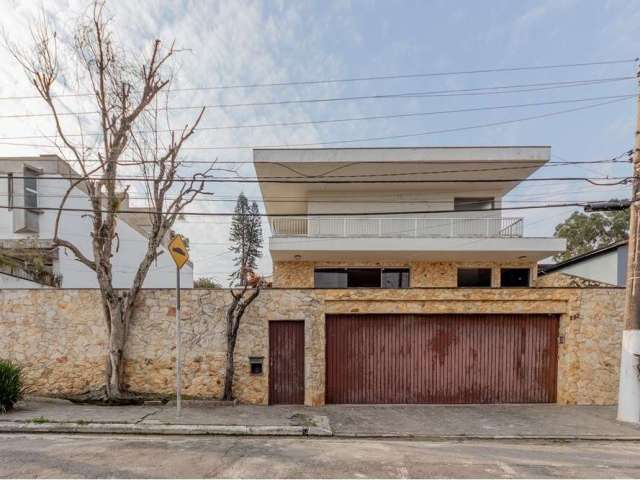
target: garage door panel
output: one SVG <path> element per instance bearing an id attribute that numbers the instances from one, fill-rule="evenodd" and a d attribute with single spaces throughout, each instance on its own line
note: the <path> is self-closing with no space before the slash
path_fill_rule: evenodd
<path id="1" fill-rule="evenodd" d="M 327 315 L 327 356 L 326 403 L 538 403 L 555 401 L 556 379 L 558 317 L 546 315 Z"/>

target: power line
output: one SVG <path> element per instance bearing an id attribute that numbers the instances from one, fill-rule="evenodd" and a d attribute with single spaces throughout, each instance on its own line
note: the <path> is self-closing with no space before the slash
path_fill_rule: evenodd
<path id="1" fill-rule="evenodd" d="M 198 110 L 205 109 L 252 107 L 315 103 L 326 103 L 348 101 L 391 99 L 398 98 L 467 96 L 488 95 L 529 92 L 559 88 L 594 85 L 610 82 L 635 79 L 635 76 L 624 76 L 589 80 L 554 82 L 547 82 L 543 84 L 528 84 L 532 86 L 539 85 L 549 85 L 545 87 L 515 90 L 503 90 L 510 87 L 492 87 L 443 91 L 429 91 L 353 96 L 269 101 L 256 102 L 183 106 L 173 106 L 159 107 L 158 111 Z M 0 119 L 17 118 L 44 117 L 54 116 L 52 112 L 13 114 L 0 115 Z M 95 115 L 101 113 L 97 109 L 92 111 L 64 112 L 58 112 L 57 116 L 74 116 Z M 486 90 L 502 89 L 498 91 L 486 91 Z"/>
<path id="2" fill-rule="evenodd" d="M 593 200 L 588 202 L 570 202 L 555 204 L 531 205 L 512 207 L 501 207 L 485 209 L 475 209 L 465 210 L 465 213 L 497 211 L 522 210 L 549 208 L 574 207 L 584 207 L 586 203 L 607 200 Z M 388 212 L 371 212 L 349 213 L 349 216 L 373 216 L 398 215 L 429 214 L 460 213 L 460 210 L 427 210 Z M 39 207 L 35 209 L 27 207 L 0 205 L 0 208 L 23 210 L 57 211 L 81 213 L 95 213 L 93 209 L 68 207 Z M 238 214 L 234 212 L 180 212 L 178 215 L 206 217 L 231 217 Z M 292 214 L 286 214 L 270 215 L 262 213 L 255 214 L 245 214 L 248 215 L 262 217 L 301 217 L 308 215 Z M 314 213 L 313 216 L 318 217 L 326 217 L 345 216 L 344 213 Z M 118 210 L 114 213 L 121 214 L 125 214 L 129 213 L 136 214 L 145 213 L 138 210 Z M 100 210 L 101 213 L 112 213 L 108 210 Z M 170 212 L 159 212 L 165 214 Z"/>
<path id="3" fill-rule="evenodd" d="M 173 182 L 218 183 L 267 183 L 290 184 L 353 184 L 422 183 L 499 183 L 522 182 L 567 181 L 585 181 L 597 186 L 609 186 L 624 183 L 634 177 L 627 176 L 623 177 L 552 177 L 534 178 L 480 179 L 476 178 L 462 179 L 413 179 L 391 180 L 332 180 L 298 179 L 301 177 L 291 177 L 287 179 L 267 179 L 226 177 L 222 178 L 208 178 L 204 177 L 195 179 L 177 178 Z M 98 177 L 90 177 L 88 179 L 106 181 L 112 180 L 119 181 L 153 181 L 153 178 L 137 177 L 122 177 L 118 178 Z M 39 175 L 37 179 L 56 180 L 69 180 L 78 181 L 79 177 L 67 176 L 51 176 Z M 32 176 L 11 175 L 15 179 L 35 178 Z M 460 171 L 448 171 L 446 172 L 430 172 L 433 173 L 460 173 Z M 609 184 L 596 183 L 600 181 L 608 181 L 617 181 Z M 0 178 L 9 178 L 9 175 L 0 175 Z"/>
<path id="4" fill-rule="evenodd" d="M 256 145 L 205 146 L 186 147 L 182 147 L 181 150 L 193 150 L 197 151 L 212 150 L 232 150 L 282 148 L 291 148 L 314 147 L 327 145 L 344 144 L 411 138 L 438 134 L 458 132 L 517 123 L 550 117 L 589 109 L 616 103 L 631 97 L 625 97 L 595 104 L 570 109 L 560 110 L 543 114 L 501 121 L 444 129 L 393 135 L 361 138 L 323 141 L 308 143 L 286 144 Z M 48 148 L 66 148 L 61 146 L 52 146 Z"/>
<path id="5" fill-rule="evenodd" d="M 591 62 L 561 64 L 539 65 L 468 70 L 441 72 L 435 72 L 356 77 L 352 77 L 333 79 L 309 80 L 281 82 L 242 84 L 220 85 L 169 89 L 170 92 L 182 92 L 208 90 L 213 90 L 291 86 L 296 86 L 341 83 L 351 83 L 355 82 L 388 80 L 420 78 L 475 74 L 524 71 L 581 67 L 630 63 L 637 61 L 639 59 L 622 59 Z M 62 98 L 92 96 L 96 94 L 87 92 L 86 93 L 64 94 L 54 95 L 53 98 Z M 0 97 L 0 100 L 19 100 L 36 99 L 41 97 L 35 95 L 26 96 Z"/>
<path id="6" fill-rule="evenodd" d="M 457 113 L 462 113 L 532 107 L 570 103 L 578 103 L 601 100 L 621 99 L 635 97 L 637 94 L 618 95 L 593 97 L 528 103 L 453 109 L 435 111 L 402 113 L 383 115 L 378 115 L 302 121 L 240 125 L 230 125 L 215 127 L 198 127 L 196 131 L 204 131 L 251 128 L 283 127 L 328 124 L 398 118 L 409 118 Z M 0 143 L 14 146 L 51 147 L 51 145 L 36 144 L 6 143 L 5 140 L 54 139 L 59 139 L 60 135 L 32 135 L 26 136 L 0 137 Z M 65 134 L 66 137 L 104 136 L 101 132 Z M 145 130 L 135 131 L 139 134 L 146 133 L 171 133 L 177 130 L 165 129 Z"/>
<path id="7" fill-rule="evenodd" d="M 562 159 L 558 162 L 548 162 L 541 166 L 541 168 L 558 165 L 558 166 L 580 164 L 617 163 L 626 163 L 626 161 L 617 160 L 625 155 L 631 155 L 632 151 L 626 151 L 621 154 L 607 159 L 580 161 L 571 161 Z M 89 159 L 82 161 L 76 159 L 48 158 L 42 156 L 34 158 L 28 157 L 0 157 L 0 162 L 18 162 L 28 158 L 30 161 L 40 163 L 44 162 L 87 163 L 100 161 L 97 159 Z M 205 160 L 183 160 L 179 162 L 182 164 L 204 164 L 208 165 L 223 164 L 252 165 L 257 165 L 253 160 L 243 161 L 228 161 L 215 159 L 215 161 Z M 141 160 L 139 161 L 130 161 L 116 162 L 120 166 L 137 166 L 145 164 L 157 164 L 157 162 Z M 382 161 L 359 161 L 357 165 L 380 165 L 391 164 L 396 165 L 400 162 L 390 160 Z M 427 162 L 434 165 L 449 165 L 453 162 L 449 160 L 416 160 L 403 163 L 416 163 Z M 530 164 L 533 160 L 519 160 L 515 159 L 510 161 L 510 164 L 518 164 L 525 163 Z M 261 165 L 283 165 L 283 162 L 257 162 Z M 468 161 L 457 161 L 456 164 L 475 164 L 479 162 L 470 160 Z M 391 148 L 408 148 L 406 147 L 388 147 Z M 487 163 L 496 163 L 490 161 Z"/>

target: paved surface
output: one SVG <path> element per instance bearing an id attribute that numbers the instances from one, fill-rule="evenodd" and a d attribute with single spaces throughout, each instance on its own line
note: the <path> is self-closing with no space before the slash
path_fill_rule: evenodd
<path id="1" fill-rule="evenodd" d="M 336 405 L 321 407 L 287 406 L 230 406 L 200 407 L 186 406 L 180 419 L 175 417 L 175 406 L 142 406 L 112 407 L 75 405 L 63 400 L 33 400 L 21 403 L 16 411 L 0 416 L 0 422 L 33 422 L 130 423 L 141 425 L 157 425 L 170 424 L 193 425 L 288 426 L 311 425 L 318 419 L 327 418 L 335 436 L 351 436 L 448 437 L 455 436 L 486 437 L 501 436 L 525 437 L 542 436 L 548 438 L 573 437 L 640 438 L 640 427 L 616 422 L 616 407 L 543 405 L 468 405 L 448 406 L 426 405 L 388 406 L 370 406 Z"/>
<path id="2" fill-rule="evenodd" d="M 434 436 L 447 435 L 491 436 L 547 436 L 551 437 L 574 436 L 640 437 L 640 426 L 622 423 L 616 420 L 616 406 L 570 406 L 549 404 L 545 405 L 432 405 L 378 406 L 341 406 L 333 405 L 314 410 L 328 416 L 334 433 L 344 435 L 394 435 Z"/>
<path id="3" fill-rule="evenodd" d="M 566 443 L 477 441 L 467 442 L 433 442 L 394 440 L 220 437 L 182 437 L 54 435 L 0 435 L 0 477 L 117 477 L 221 477 L 232 478 L 299 477 L 308 478 L 371 477 L 394 478 L 426 477 L 503 478 L 543 477 L 604 478 L 640 477 L 640 442 L 604 442 Z"/>

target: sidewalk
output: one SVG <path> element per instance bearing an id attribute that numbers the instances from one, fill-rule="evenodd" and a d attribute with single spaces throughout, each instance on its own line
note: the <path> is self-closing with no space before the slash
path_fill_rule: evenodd
<path id="1" fill-rule="evenodd" d="M 74 404 L 65 400 L 33 398 L 19 404 L 16 410 L 0 417 L 0 433 L 74 433 L 208 435 L 251 435 L 367 437 L 432 439 L 436 440 L 467 439 L 613 440 L 640 441 L 640 426 L 621 423 L 615 420 L 616 408 L 607 406 L 516 405 L 335 405 L 320 407 L 290 406 L 204 406 L 186 401 L 181 416 L 176 418 L 175 405 L 152 405 L 109 407 Z"/>

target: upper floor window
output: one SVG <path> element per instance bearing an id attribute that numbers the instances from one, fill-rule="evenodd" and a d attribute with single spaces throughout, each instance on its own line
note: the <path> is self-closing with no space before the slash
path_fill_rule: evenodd
<path id="1" fill-rule="evenodd" d="M 530 287 L 530 268 L 502 268 L 501 271 L 501 287 Z"/>
<path id="2" fill-rule="evenodd" d="M 402 268 L 320 268 L 314 270 L 314 282 L 315 288 L 409 288 L 409 269 Z"/>
<path id="3" fill-rule="evenodd" d="M 38 173 L 34 170 L 29 168 L 24 168 L 24 204 L 25 208 L 32 209 L 38 209 L 38 186 L 37 177 Z"/>
<path id="4" fill-rule="evenodd" d="M 457 211 L 490 210 L 494 209 L 495 203 L 495 199 L 492 197 L 478 197 L 474 198 L 468 197 L 464 197 L 460 198 L 454 198 L 454 210 Z"/>
<path id="5" fill-rule="evenodd" d="M 8 180 L 7 189 L 8 203 L 7 205 L 9 210 L 13 209 L 14 203 L 14 182 L 13 173 L 8 173 L 7 176 L 7 182 Z"/>
<path id="6" fill-rule="evenodd" d="M 457 283 L 458 287 L 491 287 L 491 268 L 459 268 L 457 272 Z"/>

